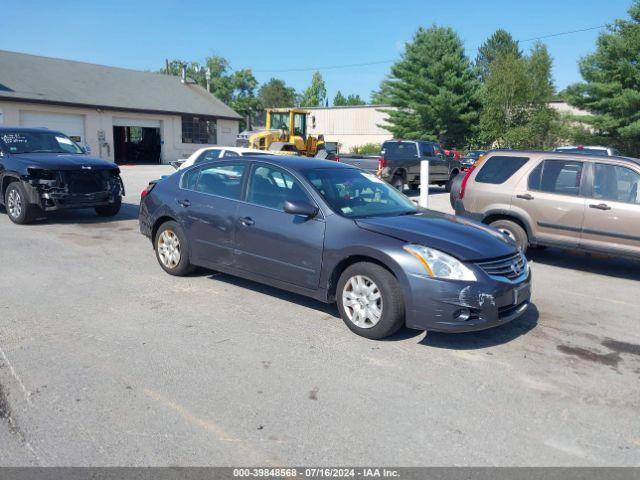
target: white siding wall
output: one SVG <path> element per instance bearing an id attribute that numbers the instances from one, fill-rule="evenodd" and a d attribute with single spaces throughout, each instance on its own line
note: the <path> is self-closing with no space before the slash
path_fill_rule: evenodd
<path id="1" fill-rule="evenodd" d="M 307 118 L 308 126 L 308 132 L 313 135 L 324 134 L 326 141 L 339 141 L 341 152 L 347 153 L 355 146 L 359 146 L 369 143 L 381 143 L 392 138 L 391 133 L 379 126 L 386 124 L 387 114 L 381 111 L 390 107 L 368 106 L 343 107 L 309 108 L 310 113 Z"/>
<path id="2" fill-rule="evenodd" d="M 21 112 L 38 112 L 56 114 L 82 115 L 84 119 L 84 127 L 86 142 L 91 148 L 92 155 L 114 161 L 113 142 L 113 133 L 114 117 L 121 119 L 125 118 L 144 125 L 160 124 L 161 136 L 163 143 L 161 151 L 161 159 L 164 164 L 176 159 L 185 158 L 198 149 L 208 145 L 198 144 L 182 144 L 182 134 L 181 117 L 176 115 L 146 114 L 131 112 L 126 112 L 46 105 L 0 101 L 1 121 L 4 126 L 19 126 Z M 239 122 L 234 120 L 217 120 L 218 145 L 233 146 L 239 131 Z M 98 134 L 100 130 L 104 131 L 106 145 L 99 145 Z"/>

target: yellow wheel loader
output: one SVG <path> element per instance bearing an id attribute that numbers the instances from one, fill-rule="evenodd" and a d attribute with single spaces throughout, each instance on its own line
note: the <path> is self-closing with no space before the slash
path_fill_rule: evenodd
<path id="1" fill-rule="evenodd" d="M 266 130 L 248 132 L 238 137 L 237 146 L 269 151 L 277 154 L 288 155 L 300 155 L 313 157 L 324 144 L 323 135 L 316 136 L 307 135 L 307 117 L 308 111 L 300 109 L 275 108 L 266 110 Z"/>

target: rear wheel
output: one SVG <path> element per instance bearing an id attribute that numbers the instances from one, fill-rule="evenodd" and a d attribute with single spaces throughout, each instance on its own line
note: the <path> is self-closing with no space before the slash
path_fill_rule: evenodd
<path id="1" fill-rule="evenodd" d="M 16 182 L 10 183 L 5 193 L 5 208 L 10 220 L 16 224 L 26 224 L 32 222 L 41 210 L 35 205 L 29 203 L 27 195 L 23 185 L 17 181 Z"/>
<path id="2" fill-rule="evenodd" d="M 118 214 L 121 208 L 121 201 L 123 200 L 119 196 L 114 203 L 110 205 L 104 206 L 95 207 L 95 211 L 99 216 L 108 217 L 112 217 Z"/>
<path id="3" fill-rule="evenodd" d="M 405 308 L 399 283 L 393 275 L 386 269 L 376 264 L 367 262 L 361 262 L 348 267 L 342 274 L 338 282 L 336 295 L 338 307 L 342 318 L 348 328 L 358 335 L 371 339 L 380 339 L 391 335 L 400 329 L 405 319 Z"/>
<path id="4" fill-rule="evenodd" d="M 509 220 L 496 220 L 489 225 L 499 230 L 511 238 L 522 252 L 526 252 L 529 243 L 527 233 L 520 225 L 513 221 Z"/>
<path id="5" fill-rule="evenodd" d="M 154 245 L 158 262 L 165 272 L 177 276 L 182 276 L 190 273 L 196 268 L 190 265 L 188 244 L 186 238 L 179 224 L 173 221 L 168 221 L 160 226 L 155 236 Z"/>
<path id="6" fill-rule="evenodd" d="M 393 177 L 391 184 L 394 188 L 401 192 L 404 190 L 404 180 L 402 176 L 398 175 L 397 175 Z"/>

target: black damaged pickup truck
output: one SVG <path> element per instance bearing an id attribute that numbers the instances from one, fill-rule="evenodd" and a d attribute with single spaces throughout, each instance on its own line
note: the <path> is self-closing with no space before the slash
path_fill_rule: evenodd
<path id="1" fill-rule="evenodd" d="M 113 163 L 86 155 L 84 150 L 62 133 L 42 128 L 26 128 L 0 127 L 0 205 L 4 205 L 7 214 L 12 222 L 25 225 L 46 212 L 63 209 L 80 208 L 93 208 L 98 215 L 107 217 L 116 215 L 120 210 L 124 187 L 118 167 Z"/>

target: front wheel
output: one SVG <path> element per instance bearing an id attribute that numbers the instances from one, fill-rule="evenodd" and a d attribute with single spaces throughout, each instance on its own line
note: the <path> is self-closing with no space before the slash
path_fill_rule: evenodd
<path id="1" fill-rule="evenodd" d="M 445 183 L 445 191 L 448 193 L 450 193 L 452 189 L 453 182 L 456 177 L 458 174 L 458 172 L 457 171 L 453 171 L 450 176 L 449 180 Z"/>
<path id="2" fill-rule="evenodd" d="M 23 225 L 32 222 L 36 217 L 39 211 L 38 206 L 30 204 L 26 192 L 23 186 L 20 182 L 14 182 L 9 185 L 5 193 L 5 208 L 10 220 L 16 224 Z"/>
<path id="3" fill-rule="evenodd" d="M 165 272 L 175 276 L 182 276 L 190 273 L 196 268 L 190 265 L 188 243 L 182 229 L 178 223 L 173 221 L 168 221 L 161 225 L 158 230 L 155 237 L 154 244 L 157 260 Z"/>
<path id="4" fill-rule="evenodd" d="M 405 318 L 405 306 L 398 281 L 388 270 L 376 264 L 367 262 L 360 262 L 349 267 L 341 274 L 337 287 L 337 303 L 340 314 L 347 327 L 355 333 L 368 339 L 381 339 L 397 332 L 403 325 Z"/>

